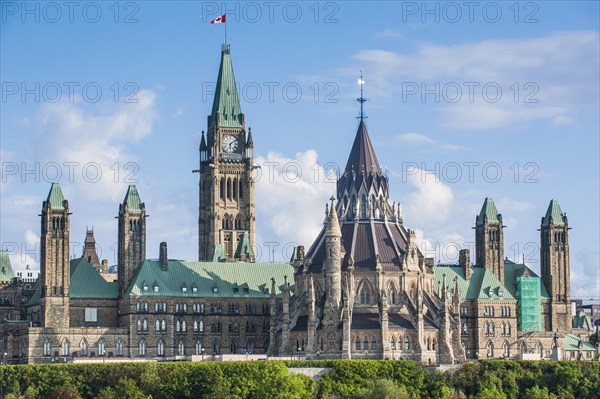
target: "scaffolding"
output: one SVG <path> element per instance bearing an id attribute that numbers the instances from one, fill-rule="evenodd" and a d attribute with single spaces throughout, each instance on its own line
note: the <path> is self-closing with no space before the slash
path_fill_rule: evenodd
<path id="1" fill-rule="evenodd" d="M 541 312 L 541 287 L 540 278 L 526 275 L 517 278 L 518 319 L 518 330 L 522 332 L 528 332 L 541 331 L 542 327 Z"/>

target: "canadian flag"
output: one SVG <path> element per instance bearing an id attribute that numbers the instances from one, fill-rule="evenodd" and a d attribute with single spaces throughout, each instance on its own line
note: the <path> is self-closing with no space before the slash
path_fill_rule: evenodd
<path id="1" fill-rule="evenodd" d="M 223 15 L 218 17 L 210 21 L 210 24 L 213 24 L 226 23 L 226 14 Z"/>

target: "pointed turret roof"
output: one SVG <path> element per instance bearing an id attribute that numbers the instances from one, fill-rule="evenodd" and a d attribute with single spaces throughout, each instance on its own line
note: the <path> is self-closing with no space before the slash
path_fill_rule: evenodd
<path id="1" fill-rule="evenodd" d="M 363 119 L 361 118 L 354 141 L 346 166 L 345 171 L 350 172 L 354 170 L 356 174 L 363 173 L 367 175 L 371 172 L 381 175 L 382 173 L 365 124 Z"/>
<path id="2" fill-rule="evenodd" d="M 227 43 L 222 46 L 221 60 L 211 115 L 211 126 L 215 124 L 217 119 L 217 113 L 220 113 L 220 126 L 229 127 L 243 127 L 243 120 L 231 58 L 230 51 L 230 47 Z"/>
<path id="3" fill-rule="evenodd" d="M 128 189 L 123 202 L 123 205 L 127 204 L 129 211 L 141 211 L 142 202 L 139 196 L 138 191 L 135 185 L 129 185 Z"/>
<path id="4" fill-rule="evenodd" d="M 255 256 L 254 251 L 250 243 L 249 236 L 248 232 L 244 232 L 241 236 L 234 256 L 237 259 L 253 259 Z"/>
<path id="5" fill-rule="evenodd" d="M 561 225 L 565 224 L 566 215 L 563 213 L 557 200 L 552 199 L 548 207 L 547 211 L 545 215 L 542 219 L 542 226 L 548 226 L 551 222 L 555 225 Z"/>
<path id="6" fill-rule="evenodd" d="M 335 210 L 334 199 L 332 196 L 331 201 L 331 206 L 329 212 L 325 229 L 325 237 L 340 237 L 342 236 L 340 228 L 336 208 Z"/>
<path id="7" fill-rule="evenodd" d="M 10 282 L 14 276 L 14 273 L 10 261 L 9 255 L 7 250 L 0 250 L 0 282 Z"/>
<path id="8" fill-rule="evenodd" d="M 205 133 L 203 130 L 201 136 L 200 151 L 202 151 L 207 149 L 207 146 L 205 138 Z"/>
<path id="9" fill-rule="evenodd" d="M 248 130 L 247 148 L 252 148 L 254 147 L 253 142 L 252 131 L 250 127 Z"/>
<path id="10" fill-rule="evenodd" d="M 486 217 L 488 222 L 499 222 L 498 217 L 498 212 L 492 198 L 490 197 L 486 197 L 480 212 L 476 220 L 478 224 L 483 224 Z"/>
<path id="11" fill-rule="evenodd" d="M 57 210 L 64 209 L 64 203 L 63 205 L 65 199 L 59 184 L 60 183 L 52 183 L 47 199 L 46 205 L 53 209 Z"/>
<path id="12" fill-rule="evenodd" d="M 101 263 L 97 254 L 95 245 L 96 243 L 94 235 L 93 230 L 86 230 L 86 237 L 84 242 L 83 257 L 86 260 L 93 266 L 99 266 Z"/>

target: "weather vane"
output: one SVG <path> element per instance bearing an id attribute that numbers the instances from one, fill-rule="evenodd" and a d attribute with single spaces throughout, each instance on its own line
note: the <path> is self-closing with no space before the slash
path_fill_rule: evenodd
<path id="1" fill-rule="evenodd" d="M 358 117 L 361 121 L 366 118 L 368 117 L 364 115 L 364 114 L 363 104 L 368 100 L 364 98 L 363 93 L 363 86 L 365 82 L 364 83 L 363 76 L 363 72 L 361 69 L 360 74 L 360 79 L 358 79 L 358 83 L 360 86 L 360 98 L 355 99 L 360 103 L 360 113 Z"/>

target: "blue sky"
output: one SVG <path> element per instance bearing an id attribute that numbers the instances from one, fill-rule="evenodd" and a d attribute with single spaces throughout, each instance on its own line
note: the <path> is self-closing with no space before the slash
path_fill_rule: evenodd
<path id="1" fill-rule="evenodd" d="M 524 259 L 535 270 L 539 270 L 539 224 L 551 198 L 558 199 L 571 224 L 572 295 L 579 297 L 600 296 L 599 251 L 599 2 L 473 2 L 472 8 L 462 2 L 160 2 L 75 2 L 72 10 L 59 2 L 2 2 L 0 70 L 2 83 L 0 148 L 2 157 L 1 246 L 11 250 L 14 268 L 38 263 L 39 212 L 52 180 L 60 170 L 60 183 L 72 209 L 72 252 L 79 256 L 86 226 L 93 226 L 102 257 L 115 264 L 116 214 L 129 182 L 136 182 L 148 210 L 148 258 L 157 257 L 159 241 L 168 240 L 170 257 L 193 259 L 197 252 L 197 176 L 190 172 L 197 167 L 199 138 L 212 104 L 211 89 L 217 76 L 224 25 L 208 25 L 208 21 L 227 11 L 228 39 L 247 123 L 253 130 L 257 160 L 263 167 L 256 191 L 258 242 L 263 261 L 284 259 L 295 242 L 309 246 L 322 224 L 324 205 L 335 186 L 324 176 L 338 165 L 344 167 L 357 125 L 357 77 L 364 72 L 367 125 L 380 162 L 390 176 L 392 201 L 401 201 L 406 227 L 417 229 L 425 251 L 443 262 L 454 262 L 457 248 L 472 246 L 474 218 L 487 195 L 493 197 L 505 221 L 505 255 Z"/>

